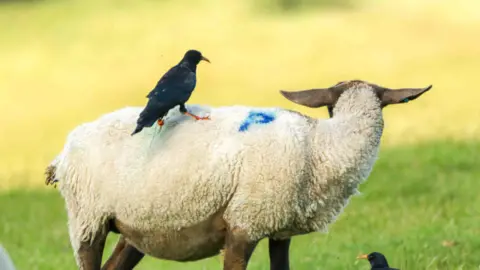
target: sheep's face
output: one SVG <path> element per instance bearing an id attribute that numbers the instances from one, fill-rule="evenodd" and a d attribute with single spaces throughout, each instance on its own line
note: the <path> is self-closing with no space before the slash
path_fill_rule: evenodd
<path id="1" fill-rule="evenodd" d="M 393 104 L 405 103 L 415 99 L 430 89 L 431 89 L 432 85 L 424 88 L 416 88 L 390 89 L 360 80 L 352 80 L 337 83 L 337 84 L 331 87 L 322 89 L 313 89 L 290 92 L 281 90 L 281 94 L 289 100 L 298 104 L 309 107 L 314 108 L 325 106 L 327 106 L 331 118 L 333 115 L 333 109 L 342 93 L 348 90 L 359 89 L 361 88 L 366 89 L 372 89 L 381 102 L 381 106 L 382 108 L 388 105 Z"/>

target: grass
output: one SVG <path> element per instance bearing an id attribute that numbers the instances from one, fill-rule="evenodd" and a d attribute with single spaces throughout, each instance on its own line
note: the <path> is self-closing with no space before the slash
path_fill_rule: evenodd
<path id="1" fill-rule="evenodd" d="M 480 248 L 479 228 L 480 218 L 478 207 L 480 199 L 477 194 L 480 187 L 480 142 L 462 142 L 444 141 L 419 145 L 383 149 L 369 180 L 361 187 L 362 195 L 356 196 L 327 234 L 316 233 L 294 238 L 291 257 L 293 269 L 301 270 L 330 269 L 369 269 L 365 261 L 357 262 L 354 257 L 361 252 L 380 251 L 386 255 L 392 266 L 410 270 L 423 269 L 480 269 L 480 259 L 477 252 Z M 75 269 L 74 261 L 69 242 L 63 201 L 58 193 L 50 188 L 35 191 L 13 190 L 0 196 L 2 211 L 0 218 L 0 238 L 19 269 Z M 220 256 L 205 260 L 186 264 L 146 258 L 137 269 L 221 269 Z M 264 240 L 254 254 L 249 269 L 267 269 L 268 253 Z M 441 244 L 444 240 L 453 241 L 458 244 L 447 248 Z M 111 236 L 106 251 L 110 252 L 116 236 Z"/>

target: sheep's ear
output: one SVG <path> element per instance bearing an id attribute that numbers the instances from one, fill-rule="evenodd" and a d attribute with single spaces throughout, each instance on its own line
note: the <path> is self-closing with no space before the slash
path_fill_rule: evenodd
<path id="1" fill-rule="evenodd" d="M 432 84 L 427 87 L 423 88 L 413 88 L 395 89 L 397 90 L 389 89 L 385 89 L 382 96 L 381 101 L 382 99 L 382 105 L 385 106 L 391 104 L 405 103 L 407 102 L 415 99 L 432 88 Z"/>
<path id="2" fill-rule="evenodd" d="M 316 108 L 324 106 L 333 105 L 339 97 L 336 97 L 335 92 L 330 88 L 326 89 L 314 89 L 298 91 L 294 91 L 292 92 L 288 91 L 280 90 L 280 92 L 284 97 L 293 102 L 307 107 Z"/>

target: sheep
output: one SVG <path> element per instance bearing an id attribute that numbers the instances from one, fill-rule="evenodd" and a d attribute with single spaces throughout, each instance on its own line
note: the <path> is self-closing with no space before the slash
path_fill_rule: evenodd
<path id="1" fill-rule="evenodd" d="M 150 128 L 134 137 L 129 136 L 141 108 L 126 108 L 105 115 L 94 121 L 78 126 L 68 136 L 63 149 L 47 169 L 47 183 L 58 180 L 59 190 L 66 203 L 70 240 L 79 269 L 100 269 L 104 243 L 109 231 L 119 232 L 123 237 L 105 269 L 120 269 L 129 263 L 131 268 L 146 254 L 157 258 L 178 261 L 193 261 L 217 255 L 224 247 L 224 269 L 246 269 L 248 261 L 257 243 L 265 237 L 275 244 L 270 246 L 271 265 L 271 269 L 288 269 L 288 250 L 291 237 L 318 231 L 325 232 L 347 205 L 351 196 L 358 193 L 358 187 L 369 175 L 377 158 L 384 125 L 381 109 L 390 104 L 404 103 L 417 98 L 432 87 L 391 90 L 359 79 L 340 83 L 328 88 L 292 92 L 280 91 L 283 96 L 294 103 L 313 108 L 328 106 L 331 119 L 315 119 L 293 111 L 279 108 L 255 108 L 240 106 L 212 108 L 205 106 L 188 106 L 193 113 L 210 114 L 212 121 L 189 121 L 175 109 L 170 111 L 161 130 Z M 131 250 L 123 253 L 122 246 Z"/>
<path id="2" fill-rule="evenodd" d="M 0 269 L 3 270 L 15 270 L 15 269 L 14 265 L 7 252 L 0 244 Z"/>

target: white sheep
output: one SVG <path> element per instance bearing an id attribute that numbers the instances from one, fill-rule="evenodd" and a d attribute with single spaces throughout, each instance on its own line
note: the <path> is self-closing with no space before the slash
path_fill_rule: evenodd
<path id="1" fill-rule="evenodd" d="M 178 109 L 171 110 L 162 129 L 154 128 L 146 129 L 134 137 L 130 136 L 141 108 L 126 108 L 107 114 L 92 122 L 81 125 L 69 134 L 63 150 L 47 169 L 47 183 L 58 178 L 60 191 L 66 202 L 70 239 L 79 269 L 99 269 L 105 240 L 109 230 L 122 233 L 122 245 L 130 247 L 131 252 L 113 252 L 118 258 L 109 258 L 119 269 L 130 262 L 132 268 L 146 254 L 163 259 L 181 261 L 192 261 L 216 255 L 225 247 L 224 269 L 245 269 L 249 258 L 258 242 L 267 236 L 271 240 L 270 253 L 272 269 L 288 269 L 288 250 L 290 237 L 317 231 L 325 231 L 341 212 L 360 184 L 368 177 L 376 160 L 383 128 L 382 108 L 389 104 L 403 103 L 416 98 L 431 88 L 392 90 L 358 80 L 339 83 L 329 88 L 290 92 L 281 91 L 286 98 L 296 103 L 310 107 L 328 106 L 332 119 L 314 119 L 296 112 L 278 108 L 255 108 L 240 106 L 214 108 L 201 106 L 187 106 L 192 113 L 210 115 L 211 121 L 195 121 L 179 113 Z"/>

